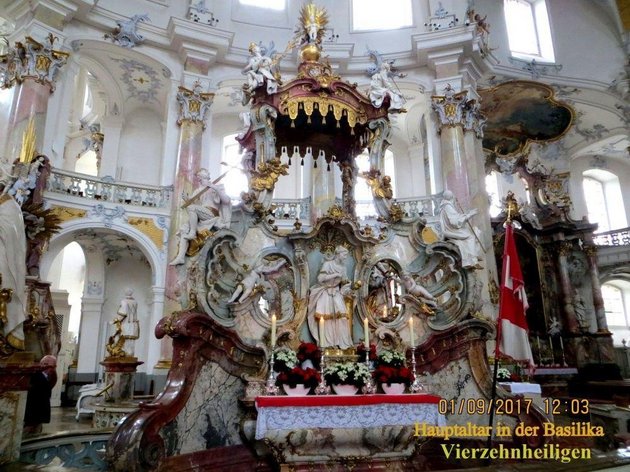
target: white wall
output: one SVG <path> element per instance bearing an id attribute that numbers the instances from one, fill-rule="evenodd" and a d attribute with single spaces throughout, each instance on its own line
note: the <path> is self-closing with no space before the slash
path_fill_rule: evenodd
<path id="1" fill-rule="evenodd" d="M 120 180 L 131 182 L 140 182 L 150 185 L 159 185 L 162 159 L 162 145 L 163 141 L 161 119 L 151 110 L 140 108 L 129 113 L 125 118 L 121 134 L 118 163 L 118 167 L 121 168 Z"/>

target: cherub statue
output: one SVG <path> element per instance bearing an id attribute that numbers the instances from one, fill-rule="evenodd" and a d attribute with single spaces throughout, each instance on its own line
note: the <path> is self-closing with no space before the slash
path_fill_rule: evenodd
<path id="1" fill-rule="evenodd" d="M 427 305 L 433 308 L 437 308 L 437 300 L 426 288 L 421 285 L 415 280 L 411 274 L 405 273 L 401 277 L 402 284 L 405 288 L 407 293 L 415 297 Z"/>
<path id="2" fill-rule="evenodd" d="M 553 316 L 550 319 L 550 325 L 548 330 L 548 334 L 553 337 L 555 337 L 561 334 L 561 327 L 559 322 L 557 318 Z"/>
<path id="3" fill-rule="evenodd" d="M 388 199 L 393 199 L 393 190 L 391 184 L 391 177 L 385 175 L 381 177 L 380 171 L 372 169 L 370 171 L 362 173 L 361 176 L 365 178 L 372 191 L 375 198 Z"/>
<path id="4" fill-rule="evenodd" d="M 469 221 L 477 212 L 477 208 L 464 213 L 456 208 L 454 194 L 449 190 L 443 191 L 443 198 L 440 204 L 440 210 L 439 214 L 443 239 L 451 240 L 459 249 L 461 254 L 463 267 L 471 267 L 480 268 L 480 264 L 482 260 L 480 256 L 481 248 L 478 247 L 478 236 L 477 231 Z"/>
<path id="5" fill-rule="evenodd" d="M 288 164 L 282 164 L 280 158 L 275 157 L 267 161 L 262 163 L 255 169 L 251 169 L 251 189 L 260 192 L 258 201 L 262 201 L 268 192 L 273 192 L 273 190 L 277 181 L 281 175 L 288 175 Z"/>
<path id="6" fill-rule="evenodd" d="M 265 275 L 270 274 L 276 271 L 286 263 L 286 259 L 281 259 L 274 261 L 269 261 L 264 259 L 256 264 L 237 286 L 228 303 L 241 303 L 251 296 L 254 291 L 257 284 L 262 280 Z"/>
<path id="7" fill-rule="evenodd" d="M 396 72 L 393 66 L 393 61 L 389 61 L 383 60 L 382 56 L 376 51 L 368 50 L 369 56 L 373 59 L 374 63 L 367 69 L 367 73 L 371 76 L 371 81 L 368 95 L 374 107 L 379 108 L 382 106 L 386 98 L 389 98 L 389 111 L 396 112 L 403 112 L 405 100 L 393 79 L 395 77 L 404 78 L 405 74 Z"/>

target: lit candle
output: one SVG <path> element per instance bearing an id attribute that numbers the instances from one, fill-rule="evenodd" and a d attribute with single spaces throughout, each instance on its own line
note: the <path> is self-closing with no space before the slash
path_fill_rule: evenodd
<path id="1" fill-rule="evenodd" d="M 410 339 L 410 344 L 411 348 L 415 348 L 414 329 L 413 317 L 410 317 L 409 319 Z"/>
<path id="2" fill-rule="evenodd" d="M 277 321 L 276 314 L 273 314 L 271 320 L 271 346 L 274 347 L 276 343 L 276 323 Z"/>
<path id="3" fill-rule="evenodd" d="M 322 315 L 319 319 L 319 345 L 323 347 L 324 345 L 324 318 Z"/>
<path id="4" fill-rule="evenodd" d="M 367 317 L 363 319 L 364 333 L 364 342 L 366 350 L 369 350 L 369 328 L 368 321 Z"/>

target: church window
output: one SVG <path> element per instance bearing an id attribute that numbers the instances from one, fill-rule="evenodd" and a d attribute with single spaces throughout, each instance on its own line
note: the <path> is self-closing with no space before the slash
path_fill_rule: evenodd
<path id="1" fill-rule="evenodd" d="M 498 174 L 495 170 L 485 177 L 485 183 L 486 191 L 490 200 L 489 211 L 491 217 L 496 217 L 502 212 L 502 207 L 501 200 L 499 196 Z"/>
<path id="2" fill-rule="evenodd" d="M 396 29 L 411 26 L 413 25 L 413 20 L 411 0 L 387 0 L 386 5 L 380 0 L 352 0 L 352 9 L 353 31 Z"/>
<path id="3" fill-rule="evenodd" d="M 610 326 L 628 326 L 625 307 L 624 292 L 618 285 L 624 284 L 628 286 L 627 288 L 630 289 L 630 283 L 621 281 L 613 281 L 603 284 L 601 287 L 602 296 L 604 301 L 605 311 L 607 323 Z"/>
<path id="4" fill-rule="evenodd" d="M 235 140 L 236 134 L 231 134 L 223 138 L 223 143 L 222 162 L 226 165 L 222 167 L 220 174 L 227 171 L 227 173 L 220 183 L 224 185 L 226 193 L 234 202 L 240 200 L 240 194 L 248 188 L 248 183 L 242 167 L 242 155 L 239 143 Z M 213 176 L 213 180 L 217 177 Z"/>
<path id="5" fill-rule="evenodd" d="M 510 50 L 512 55 L 517 58 L 530 60 L 534 59 L 550 63 L 555 61 L 549 18 L 545 0 L 504 0 L 504 9 Z"/>
<path id="6" fill-rule="evenodd" d="M 597 232 L 603 232 L 627 227 L 627 221 L 619 180 L 616 175 L 601 169 L 589 169 L 583 173 L 583 188 L 588 214 L 588 218 L 591 223 L 598 223 L 598 228 Z"/>
<path id="7" fill-rule="evenodd" d="M 239 3 L 243 5 L 252 6 L 261 8 L 265 8 L 275 10 L 285 10 L 286 0 L 239 0 Z"/>

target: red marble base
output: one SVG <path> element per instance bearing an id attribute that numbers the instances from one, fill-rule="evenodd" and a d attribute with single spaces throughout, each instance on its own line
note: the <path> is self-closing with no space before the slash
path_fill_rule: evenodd
<path id="1" fill-rule="evenodd" d="M 119 358 L 108 357 L 103 360 L 100 364 L 104 366 L 106 372 L 113 372 L 126 373 L 133 372 L 135 373 L 138 366 L 144 363 L 143 361 L 138 361 L 136 357 L 117 357 Z"/>
<path id="2" fill-rule="evenodd" d="M 202 451 L 165 458 L 160 464 L 157 472 L 177 472 L 210 471 L 233 472 L 251 471 L 252 472 L 270 472 L 274 470 L 270 465 L 263 460 L 255 457 L 251 449 L 243 445 L 238 446 L 220 447 Z"/>
<path id="3" fill-rule="evenodd" d="M 11 391 L 24 391 L 28 390 L 31 375 L 44 369 L 37 363 L 30 363 L 28 364 L 0 364 L 0 393 Z"/>

